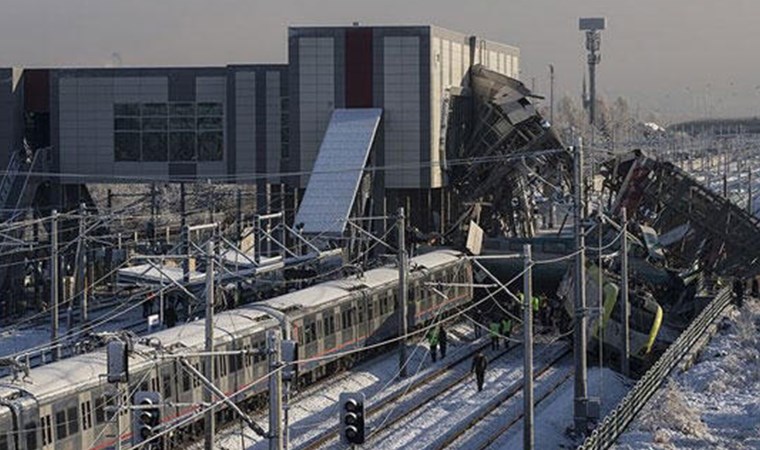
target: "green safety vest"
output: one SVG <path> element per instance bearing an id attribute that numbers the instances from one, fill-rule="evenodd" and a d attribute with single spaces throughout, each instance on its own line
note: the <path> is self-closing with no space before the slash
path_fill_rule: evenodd
<path id="1" fill-rule="evenodd" d="M 490 325 L 490 334 L 493 336 L 498 336 L 499 332 L 499 324 L 496 322 L 492 322 Z"/>
<path id="2" fill-rule="evenodd" d="M 540 307 L 540 299 L 537 297 L 533 297 L 532 300 L 533 311 L 536 312 L 538 312 Z"/>
<path id="3" fill-rule="evenodd" d="M 437 331 L 433 330 L 431 330 L 428 335 L 428 340 L 430 345 L 436 345 L 438 342 L 438 335 Z"/>
<path id="4" fill-rule="evenodd" d="M 512 329 L 512 320 L 510 319 L 504 319 L 502 322 L 502 329 L 505 335 L 506 334 L 510 334 Z"/>

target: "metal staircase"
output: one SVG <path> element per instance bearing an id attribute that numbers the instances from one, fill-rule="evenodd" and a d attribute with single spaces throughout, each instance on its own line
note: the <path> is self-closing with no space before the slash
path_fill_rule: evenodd
<path id="1" fill-rule="evenodd" d="M 24 269 L 17 265 L 9 264 L 29 246 L 24 243 L 24 227 L 14 225 L 14 223 L 25 219 L 34 200 L 35 194 L 47 169 L 47 158 L 48 148 L 41 149 L 34 151 L 25 143 L 23 152 L 13 152 L 0 184 L 0 252 L 3 262 L 0 266 L 0 289 L 6 286 L 6 282 L 12 270 Z"/>

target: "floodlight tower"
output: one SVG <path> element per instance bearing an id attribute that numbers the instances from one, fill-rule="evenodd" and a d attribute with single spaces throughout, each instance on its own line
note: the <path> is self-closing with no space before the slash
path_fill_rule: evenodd
<path id="1" fill-rule="evenodd" d="M 579 18 L 579 29 L 586 32 L 586 48 L 588 52 L 589 80 L 590 93 L 589 108 L 589 122 L 592 126 L 595 122 L 596 90 L 595 68 L 601 60 L 600 48 L 601 42 L 601 36 L 600 32 L 606 28 L 606 18 L 602 17 L 594 18 Z"/>

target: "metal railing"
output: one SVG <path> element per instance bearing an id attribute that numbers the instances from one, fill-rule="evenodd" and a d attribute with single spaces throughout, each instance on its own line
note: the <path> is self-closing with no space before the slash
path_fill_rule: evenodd
<path id="1" fill-rule="evenodd" d="M 616 407 L 580 446 L 577 450 L 594 449 L 606 449 L 613 445 L 617 439 L 651 398 L 671 371 L 688 353 L 708 328 L 725 309 L 731 301 L 731 292 L 729 288 L 724 288 L 716 296 L 669 347 L 658 360 L 645 374 L 619 403 Z"/>

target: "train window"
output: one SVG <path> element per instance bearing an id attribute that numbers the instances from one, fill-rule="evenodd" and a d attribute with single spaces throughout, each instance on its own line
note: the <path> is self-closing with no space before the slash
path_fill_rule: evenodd
<path id="1" fill-rule="evenodd" d="M 60 441 L 61 440 L 67 437 L 68 434 L 65 411 L 57 411 L 56 414 L 56 439 Z"/>
<path id="2" fill-rule="evenodd" d="M 331 313 L 331 315 L 323 317 L 323 331 L 325 336 L 327 336 L 332 335 L 335 331 L 335 322 L 334 317 Z"/>
<path id="3" fill-rule="evenodd" d="M 375 302 L 376 297 L 374 297 L 368 301 L 367 306 L 367 320 L 368 322 L 372 320 L 373 318 L 374 300 Z"/>
<path id="4" fill-rule="evenodd" d="M 341 312 L 342 316 L 341 315 L 342 322 L 342 329 L 347 329 L 352 327 L 353 325 L 353 319 L 354 313 L 353 315 L 354 308 L 350 308 L 345 310 Z"/>
<path id="5" fill-rule="evenodd" d="M 95 400 L 95 412 L 96 424 L 101 424 L 105 422 L 105 411 L 104 409 L 105 405 L 105 401 L 104 397 L 97 397 Z"/>
<path id="6" fill-rule="evenodd" d="M 52 444 L 52 435 L 51 416 L 47 415 L 42 418 L 41 427 L 42 425 L 42 442 L 43 446 L 50 444 Z"/>
<path id="7" fill-rule="evenodd" d="M 213 368 L 213 372 L 214 376 L 213 377 L 214 379 L 218 379 L 219 378 L 219 374 L 220 366 L 218 363 L 218 357 L 215 357 L 216 360 Z"/>
<path id="8" fill-rule="evenodd" d="M 82 429 L 85 430 L 89 429 L 91 426 L 91 420 L 90 401 L 86 401 L 80 404 L 82 420 Z"/>
<path id="9" fill-rule="evenodd" d="M 68 426 L 69 430 L 69 435 L 73 435 L 79 432 L 79 428 L 78 411 L 76 406 L 68 408 L 67 413 Z"/>
<path id="10" fill-rule="evenodd" d="M 165 399 L 170 397 L 172 396 L 171 381 L 171 375 L 167 373 L 163 374 L 163 385 L 164 391 L 163 389 Z"/>
<path id="11" fill-rule="evenodd" d="M 193 383 L 195 388 L 199 387 L 201 383 L 199 379 L 197 377 L 193 377 Z M 195 369 L 200 372 L 200 363 L 195 363 L 197 364 L 194 364 Z"/>
<path id="12" fill-rule="evenodd" d="M 304 344 L 308 344 L 317 340 L 317 331 L 316 322 L 311 322 L 305 324 L 303 328 L 304 336 Z"/>
<path id="13" fill-rule="evenodd" d="M 188 392 L 191 388 L 191 382 L 190 375 L 187 369 L 183 367 L 182 376 L 182 388 L 183 392 Z"/>
<path id="14" fill-rule="evenodd" d="M 360 324 L 364 322 L 364 305 L 360 303 L 358 306 L 358 312 L 357 323 Z"/>
<path id="15" fill-rule="evenodd" d="M 265 343 L 264 341 L 260 341 L 256 343 L 254 343 L 254 348 L 255 352 L 253 358 L 254 364 L 257 364 L 264 360 L 266 356 L 265 349 Z"/>
<path id="16" fill-rule="evenodd" d="M 9 450 L 8 438 L 7 434 L 4 433 L 0 435 L 0 450 Z"/>
<path id="17" fill-rule="evenodd" d="M 237 367 L 237 363 L 236 359 L 237 355 L 231 354 L 229 354 L 227 360 L 228 358 L 228 365 L 230 373 L 232 373 L 238 370 Z"/>

